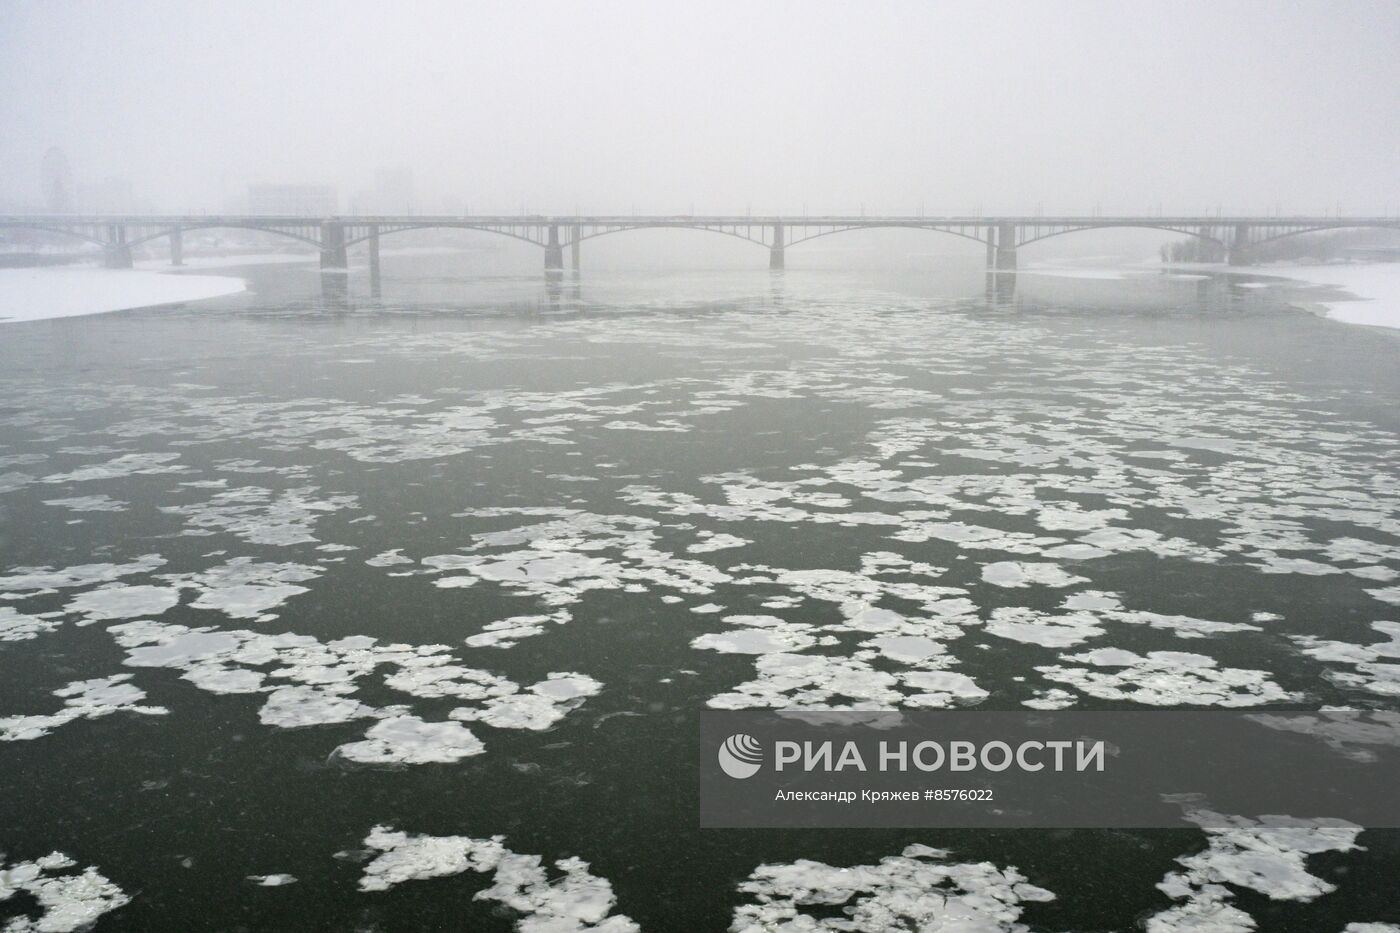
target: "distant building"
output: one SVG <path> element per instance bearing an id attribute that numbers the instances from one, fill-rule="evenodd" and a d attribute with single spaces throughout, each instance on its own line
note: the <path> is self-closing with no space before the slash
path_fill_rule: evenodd
<path id="1" fill-rule="evenodd" d="M 53 146 L 44 153 L 41 164 L 41 170 L 45 208 L 52 213 L 68 213 L 73 211 L 74 207 L 72 174 L 67 157 L 59 147 Z"/>
<path id="2" fill-rule="evenodd" d="M 304 215 L 325 216 L 338 214 L 338 195 L 335 186 L 319 185 L 253 185 L 248 188 L 248 212 L 255 215 Z"/>
<path id="3" fill-rule="evenodd" d="M 362 191 L 355 196 L 353 203 L 353 212 L 360 214 L 409 214 L 414 212 L 414 178 L 411 168 L 381 168 L 376 170 L 374 188 L 369 191 Z"/>

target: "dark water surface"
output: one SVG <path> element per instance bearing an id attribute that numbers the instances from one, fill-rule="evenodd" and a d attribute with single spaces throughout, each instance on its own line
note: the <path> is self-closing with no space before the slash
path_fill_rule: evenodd
<path id="1" fill-rule="evenodd" d="M 29 887 L 0 902 L 0 920 L 106 899 L 99 930 L 760 930 L 1248 930 L 1343 931 L 1349 923 L 1400 923 L 1400 834 L 1316 825 L 1281 830 L 1241 813 L 1238 831 L 702 831 L 697 828 L 697 714 L 701 709 L 944 706 L 995 708 L 1397 707 L 1400 688 L 1400 353 L 1400 334 L 1339 325 L 1290 307 L 1286 288 L 1244 288 L 1222 277 L 1085 280 L 1022 275 L 1014 291 L 973 269 L 879 274 L 728 272 L 471 276 L 451 255 L 391 258 L 377 301 L 359 271 L 328 289 L 310 266 L 247 267 L 250 292 L 223 300 L 0 328 L 0 739 L 0 868 L 61 851 L 76 865 L 43 869 L 56 880 L 93 866 L 109 885 Z M 248 878 L 279 873 L 297 881 L 265 888 Z"/>

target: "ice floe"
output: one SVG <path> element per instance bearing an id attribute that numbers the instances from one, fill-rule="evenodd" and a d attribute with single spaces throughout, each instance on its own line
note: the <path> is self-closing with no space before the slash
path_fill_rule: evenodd
<path id="1" fill-rule="evenodd" d="M 471 553 L 431 555 L 422 559 L 422 566 L 451 575 L 439 580 L 437 585 L 470 586 L 478 579 L 539 600 L 545 607 L 556 608 L 575 604 L 587 592 L 601 589 L 640 592 L 656 586 L 698 596 L 712 592 L 715 586 L 730 580 L 730 574 L 708 563 L 678 557 L 656 547 L 655 521 L 627 516 L 601 515 L 566 509 L 560 518 L 501 531 L 475 534 Z"/>
<path id="2" fill-rule="evenodd" d="M 53 691 L 53 695 L 64 699 L 64 706 L 57 713 L 0 717 L 0 741 L 32 740 L 48 734 L 54 729 L 81 718 L 95 719 L 121 712 L 129 712 L 151 715 L 163 715 L 169 712 L 165 707 L 140 705 L 146 696 L 145 692 L 127 681 L 131 680 L 132 674 L 120 674 L 76 682 Z"/>
<path id="3" fill-rule="evenodd" d="M 29 640 L 56 629 L 61 623 L 61 618 L 36 616 L 22 613 L 10 606 L 0 605 L 0 642 Z"/>
<path id="4" fill-rule="evenodd" d="M 179 603 L 179 589 L 172 587 L 111 583 L 83 592 L 70 601 L 65 608 L 65 612 L 83 615 L 84 623 L 117 619 L 158 615 Z"/>
<path id="5" fill-rule="evenodd" d="M 547 615 L 535 615 L 515 616 L 496 620 L 486 624 L 481 632 L 464 639 L 464 643 L 472 647 L 491 647 L 506 648 L 511 647 L 523 639 L 542 634 L 549 625 L 565 624 L 572 618 L 568 610 L 562 609 Z"/>
<path id="6" fill-rule="evenodd" d="M 340 746 L 336 751 L 346 759 L 367 763 L 402 763 L 407 764 L 448 763 L 482 753 L 485 745 L 466 728 L 455 722 L 427 722 L 415 716 L 395 716 L 380 721 L 369 729 L 364 740 Z"/>
<path id="7" fill-rule="evenodd" d="M 1053 587 L 1063 587 L 1080 582 L 1085 582 L 1085 578 L 1072 575 L 1055 564 L 1002 561 L 986 565 L 982 569 L 982 577 L 984 581 L 1000 587 L 1023 587 L 1031 585 L 1039 585 Z"/>
<path id="8" fill-rule="evenodd" d="M 986 625 L 986 631 L 1003 638 L 1053 648 L 1075 646 L 1105 632 L 1097 616 L 1087 612 L 1075 612 L 1056 615 L 1022 607 L 1002 607 L 993 610 L 991 619 Z"/>
<path id="9" fill-rule="evenodd" d="M 1385 621 L 1372 622 L 1371 628 L 1390 639 L 1366 645 L 1328 640 L 1309 635 L 1292 635 L 1292 639 L 1304 654 L 1325 662 L 1352 666 L 1351 671 L 1328 670 L 1327 675 L 1334 683 L 1386 696 L 1400 696 L 1400 623 Z"/>
<path id="10" fill-rule="evenodd" d="M 44 504 L 54 506 L 63 507 L 76 512 L 118 512 L 126 510 L 129 504 L 116 500 L 105 494 L 71 497 L 56 499 L 44 500 Z"/>
<path id="11" fill-rule="evenodd" d="M 97 563 L 77 565 L 61 569 L 49 567 L 26 567 L 14 568 L 0 578 L 0 593 L 10 598 L 55 592 L 60 589 L 89 586 L 111 582 L 126 576 L 149 573 L 166 563 L 159 555 L 149 554 L 121 563 Z"/>
<path id="12" fill-rule="evenodd" d="M 1308 856 L 1329 852 L 1346 852 L 1358 848 L 1355 841 L 1362 828 L 1341 820 L 1264 816 L 1255 819 L 1225 816 L 1189 804 L 1184 807 L 1187 817 L 1204 825 L 1209 844 L 1204 851 L 1175 859 L 1183 867 L 1166 875 L 1157 887 L 1178 904 L 1147 919 L 1146 933 L 1180 933 L 1209 930 L 1224 933 L 1248 933 L 1257 929 L 1253 918 L 1232 903 L 1236 888 L 1256 892 L 1274 900 L 1311 901 L 1336 889 L 1333 884 L 1307 871 Z"/>
<path id="13" fill-rule="evenodd" d="M 691 647 L 728 653 L 761 654 L 800 650 L 816 643 L 812 626 L 799 623 L 790 623 L 776 617 L 761 615 L 736 615 L 724 617 L 723 621 L 736 627 L 729 631 L 706 634 L 692 640 Z"/>
<path id="14" fill-rule="evenodd" d="M 258 886 L 267 887 L 278 887 L 296 883 L 298 879 L 293 875 L 285 873 L 274 873 L 265 875 L 253 875 L 247 876 L 247 880 Z"/>
<path id="15" fill-rule="evenodd" d="M 233 534 L 250 543 L 284 546 L 317 541 L 312 532 L 317 518 L 334 511 L 355 507 L 359 501 L 352 494 L 316 498 L 314 487 L 303 487 L 278 493 L 268 489 L 248 486 L 219 492 L 206 502 L 186 505 L 162 506 L 161 511 L 185 516 L 189 529 L 186 534 L 209 534 L 219 531 Z"/>
<path id="16" fill-rule="evenodd" d="M 1286 691 L 1270 680 L 1264 671 L 1219 667 L 1214 659 L 1201 654 L 1172 651 L 1151 651 L 1143 655 L 1119 648 L 1101 648 L 1079 654 L 1062 656 L 1061 661 L 1078 662 L 1084 666 L 1047 665 L 1035 667 L 1048 680 L 1070 685 L 1093 697 L 1106 700 L 1119 700 L 1158 706 L 1195 706 L 1246 707 L 1297 700 L 1297 694 Z"/>
<path id="17" fill-rule="evenodd" d="M 897 674 L 873 666 L 874 651 L 851 657 L 794 654 L 781 652 L 760 654 L 755 663 L 756 678 L 708 700 L 708 706 L 720 709 L 770 708 L 787 709 L 841 709 L 886 710 L 907 706 L 949 706 L 984 699 L 988 693 L 967 676 L 937 669 L 937 663 L 906 669 Z"/>
<path id="18" fill-rule="evenodd" d="M 183 626 L 142 620 L 110 626 L 109 631 L 127 651 L 127 666 L 177 669 L 193 686 L 216 695 L 266 694 L 258 719 L 265 725 L 290 729 L 374 719 L 362 741 L 344 743 L 334 750 L 344 759 L 361 763 L 390 764 L 448 763 L 482 753 L 486 745 L 461 722 L 480 722 L 495 729 L 549 729 L 603 687 L 601 683 L 583 674 L 559 671 L 525 687 L 494 673 L 457 664 L 447 645 L 384 644 L 363 635 L 323 642 L 311 636 Z M 410 698 L 457 701 L 447 720 L 425 719 L 413 711 L 411 702 L 378 707 L 355 697 L 363 681 L 372 677 L 382 686 Z"/>
<path id="19" fill-rule="evenodd" d="M 366 565 L 377 567 L 386 567 L 404 564 L 413 564 L 413 559 L 404 556 L 400 553 L 401 549 L 396 548 L 379 554 L 365 561 Z"/>
<path id="20" fill-rule="evenodd" d="M 687 546 L 687 551 L 691 553 L 707 553 L 740 547 L 752 542 L 746 539 L 728 534 L 703 534 L 699 542 Z"/>
<path id="21" fill-rule="evenodd" d="M 1378 600 L 1393 605 L 1400 606 L 1400 586 L 1395 586 L 1386 588 L 1372 589 L 1367 591 L 1371 595 Z"/>
<path id="22" fill-rule="evenodd" d="M 316 579 L 322 571 L 314 566 L 290 562 L 260 562 L 248 557 L 238 557 L 203 571 L 191 574 L 165 575 L 164 579 L 178 586 L 194 589 L 198 595 L 189 605 L 193 608 L 218 611 L 232 618 L 266 621 L 276 617 L 269 611 L 281 606 L 291 598 L 309 590 L 300 584 Z"/>
<path id="23" fill-rule="evenodd" d="M 891 930 L 958 931 L 985 933 L 1026 933 L 1030 928 L 1019 921 L 1026 904 L 1055 900 L 1054 893 L 1032 884 L 1014 868 L 1000 868 L 988 862 L 964 863 L 949 861 L 949 851 L 916 844 L 907 846 L 900 855 L 884 857 L 878 864 L 837 867 L 804 858 L 791 863 L 760 865 L 737 887 L 754 901 L 735 908 L 730 933 L 815 933 L 822 931 L 881 933 Z"/>
<path id="24" fill-rule="evenodd" d="M 180 458 L 178 452 L 126 454 L 101 464 L 95 464 L 66 473 L 54 474 L 44 477 L 41 481 L 47 483 L 67 483 L 86 482 L 131 476 L 188 472 L 190 468 L 170 463 Z"/>
<path id="25" fill-rule="evenodd" d="M 460 707 L 451 711 L 452 718 L 467 721 L 480 721 L 498 728 L 542 730 L 554 725 L 586 698 L 597 694 L 603 685 L 586 675 L 563 672 L 551 672 L 546 679 L 530 686 L 527 693 L 514 692 L 489 698 L 479 707 Z"/>
<path id="26" fill-rule="evenodd" d="M 469 872 L 491 875 L 492 884 L 474 895 L 475 900 L 497 902 L 516 915 L 516 930 L 527 933 L 639 933 L 640 927 L 626 915 L 613 913 L 617 901 L 609 882 L 590 873 L 588 864 L 575 856 L 554 861 L 551 873 L 539 855 L 522 855 L 504 847 L 505 836 L 484 837 L 411 835 L 382 825 L 374 827 L 364 841 L 365 847 L 378 853 L 365 867 L 358 887 L 365 892 L 380 892 L 409 881 L 446 877 Z"/>
<path id="27" fill-rule="evenodd" d="M 0 903 L 22 892 L 34 898 L 37 917 L 33 910 L 10 919 L 4 926 L 5 933 L 67 933 L 89 929 L 104 915 L 129 903 L 131 898 L 92 865 L 75 874 L 77 862 L 60 852 L 56 852 L 30 861 L 6 863 L 4 853 L 0 851 Z"/>

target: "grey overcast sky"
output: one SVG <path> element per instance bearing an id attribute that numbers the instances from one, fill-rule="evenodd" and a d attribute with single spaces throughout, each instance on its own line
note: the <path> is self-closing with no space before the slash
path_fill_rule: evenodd
<path id="1" fill-rule="evenodd" d="M 0 199 L 38 199 L 41 155 L 52 144 L 65 150 L 78 182 L 122 176 L 161 208 L 216 208 L 250 182 L 325 182 L 347 195 L 370 184 L 376 166 L 412 166 L 424 211 L 455 201 L 476 210 L 696 212 L 908 212 L 1133 211 L 1400 211 L 1400 3 L 1395 0 L 927 2 L 443 2 L 96 2 L 0 0 Z"/>

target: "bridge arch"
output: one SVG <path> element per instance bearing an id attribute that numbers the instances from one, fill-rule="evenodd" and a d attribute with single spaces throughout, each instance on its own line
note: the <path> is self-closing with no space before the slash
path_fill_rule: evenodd
<path id="1" fill-rule="evenodd" d="M 719 227 L 700 224 L 676 223 L 638 223 L 636 224 L 625 224 L 580 235 L 577 242 L 620 233 L 646 229 L 666 229 L 687 230 L 720 234 L 732 237 L 767 248 L 773 245 L 762 239 Z M 758 223 L 751 225 L 760 229 L 773 226 L 770 224 Z M 566 228 L 571 225 L 560 225 Z"/>
<path id="2" fill-rule="evenodd" d="M 210 222 L 206 223 L 173 225 L 169 227 L 128 240 L 126 246 L 133 246 L 175 234 L 190 231 L 208 229 L 244 229 L 287 237 L 318 247 L 322 245 L 319 239 L 287 230 L 279 227 L 265 226 L 249 223 Z"/>
<path id="3" fill-rule="evenodd" d="M 374 232 L 367 232 L 358 236 L 345 238 L 344 244 L 346 247 L 369 240 L 376 236 L 382 237 L 395 233 L 426 229 L 457 229 L 484 232 L 505 236 L 541 247 L 549 246 L 547 242 L 534 239 L 526 235 L 488 225 L 476 225 L 468 223 L 448 223 L 439 222 L 408 225 L 398 225 L 383 227 Z"/>
<path id="4" fill-rule="evenodd" d="M 887 224 L 875 223 L 841 227 L 789 239 L 785 245 L 790 246 L 839 233 L 876 229 L 908 229 L 950 234 L 979 243 L 986 244 L 988 239 L 958 230 L 949 229 L 932 224 L 891 223 Z"/>
<path id="5" fill-rule="evenodd" d="M 1229 247 L 1225 241 L 1217 237 L 1189 228 L 1142 223 L 1143 224 L 1087 224 L 1054 231 L 1020 241 L 1015 245 L 1019 247 L 1050 238 L 1083 231 L 1105 229 L 1151 229 L 1187 235 L 1219 244 L 1223 247 Z"/>
<path id="6" fill-rule="evenodd" d="M 1267 243 L 1303 234 L 1333 231 L 1359 229 L 1382 229 L 1400 232 L 1400 221 L 1382 222 L 1359 221 L 1355 223 L 1348 223 L 1342 222 L 1320 226 L 1309 227 L 1275 234 L 1256 240 L 1252 240 L 1243 245 L 1243 250 Z"/>
<path id="7" fill-rule="evenodd" d="M 22 224 L 7 224 L 5 228 L 14 230 L 23 229 L 40 231 L 82 240 L 86 242 L 105 247 L 110 245 L 108 241 L 76 230 L 61 227 L 36 224 L 26 223 Z"/>

